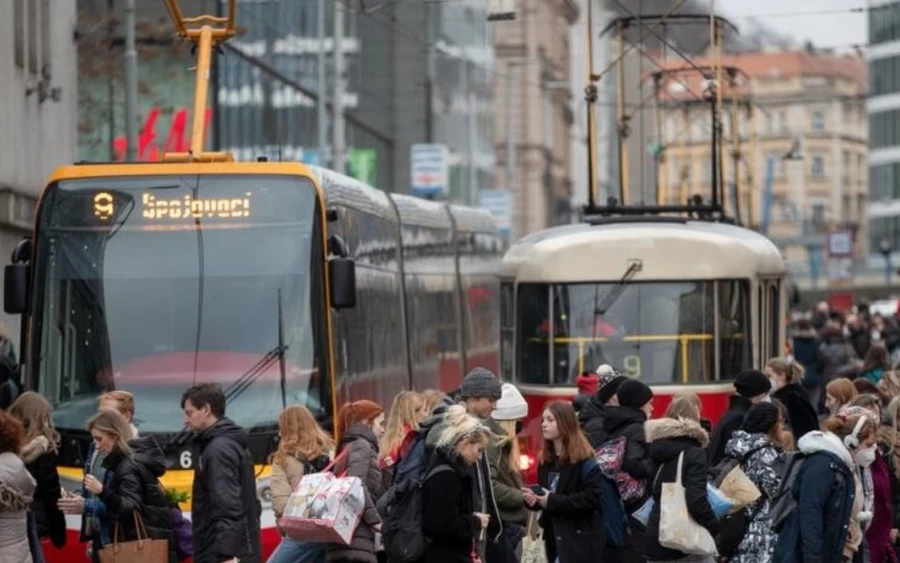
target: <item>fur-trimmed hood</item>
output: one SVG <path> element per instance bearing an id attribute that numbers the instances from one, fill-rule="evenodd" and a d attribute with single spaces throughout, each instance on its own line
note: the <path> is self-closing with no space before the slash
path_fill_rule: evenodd
<path id="1" fill-rule="evenodd" d="M 50 442 L 45 436 L 38 436 L 30 441 L 21 448 L 20 456 L 26 464 L 31 464 L 43 455 L 50 451 Z"/>
<path id="2" fill-rule="evenodd" d="M 709 444 L 709 434 L 701 427 L 699 423 L 689 419 L 681 418 L 676 419 L 668 418 L 661 418 L 648 421 L 645 424 L 645 432 L 648 443 L 667 439 L 682 438 L 689 438 L 697 441 L 703 449 Z"/>

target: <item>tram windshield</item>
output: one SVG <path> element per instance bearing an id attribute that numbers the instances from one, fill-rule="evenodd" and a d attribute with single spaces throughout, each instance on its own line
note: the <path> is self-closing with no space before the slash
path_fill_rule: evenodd
<path id="1" fill-rule="evenodd" d="M 321 290 L 321 239 L 317 232 L 316 192 L 309 179 L 281 176 L 191 175 L 185 176 L 124 177 L 61 181 L 47 188 L 40 211 L 36 252 L 32 350 L 40 392 L 53 401 L 55 423 L 61 429 L 80 429 L 96 409 L 98 394 L 115 388 L 133 392 L 136 398 L 135 424 L 144 432 L 175 432 L 184 428 L 179 397 L 194 382 L 219 382 L 232 398 L 226 413 L 246 428 L 273 426 L 284 401 L 321 409 L 321 378 L 314 340 Z M 284 398 L 280 380 L 284 368 Z"/>
<path id="2" fill-rule="evenodd" d="M 519 334 L 517 376 L 520 383 L 572 385 L 580 372 L 595 370 L 598 365 L 606 363 L 650 384 L 700 383 L 732 378 L 751 363 L 750 297 L 748 281 L 740 280 L 619 283 L 621 282 L 570 284 L 519 284 L 517 301 Z"/>

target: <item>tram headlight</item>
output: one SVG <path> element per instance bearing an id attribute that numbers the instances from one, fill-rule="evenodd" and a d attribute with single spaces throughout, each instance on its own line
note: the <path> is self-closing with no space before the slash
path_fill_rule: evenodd
<path id="1" fill-rule="evenodd" d="M 271 482 L 271 477 L 265 477 L 257 480 L 256 489 L 258 498 L 260 501 L 264 509 L 271 507 L 272 495 L 270 484 Z"/>

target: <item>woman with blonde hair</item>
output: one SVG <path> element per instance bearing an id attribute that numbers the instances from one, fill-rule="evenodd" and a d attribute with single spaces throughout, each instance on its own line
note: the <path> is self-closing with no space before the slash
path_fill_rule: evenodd
<path id="1" fill-rule="evenodd" d="M 118 410 L 102 409 L 88 420 L 87 427 L 94 441 L 97 451 L 105 455 L 103 464 L 106 469 L 102 482 L 89 473 L 84 480 L 84 489 L 100 498 L 106 510 L 100 514 L 100 532 L 92 536 L 93 556 L 96 562 L 100 550 L 112 543 L 114 530 L 118 524 L 121 542 L 138 540 L 137 518 L 139 517 L 150 538 L 167 540 L 169 548 L 169 562 L 174 563 L 177 559 L 169 507 L 159 479 L 165 472 L 165 457 L 157 442 L 151 437 L 131 439 L 133 433 L 127 420 Z M 67 512 L 65 504 L 73 499 L 67 498 L 60 501 L 62 509 Z"/>
<path id="2" fill-rule="evenodd" d="M 765 373 L 770 379 L 773 391 L 771 395 L 772 399 L 781 401 L 786 407 L 788 411 L 787 423 L 796 441 L 807 433 L 819 429 L 819 418 L 808 391 L 801 384 L 804 378 L 805 370 L 802 365 L 795 361 L 780 357 L 769 360 L 765 367 Z"/>
<path id="3" fill-rule="evenodd" d="M 524 504 L 523 482 L 521 477 L 520 454 L 518 439 L 522 423 L 528 414 L 528 405 L 519 391 L 513 384 L 503 383 L 501 390 L 502 394 L 491 416 L 485 423 L 492 434 L 486 454 L 490 470 L 492 486 L 504 533 L 498 541 L 489 543 L 487 547 L 487 559 L 493 561 L 507 561 L 516 560 L 515 552 L 524 535 L 529 513 Z"/>
<path id="4" fill-rule="evenodd" d="M 447 395 L 443 392 L 438 390 L 430 389 L 422 392 L 421 395 L 423 402 L 423 409 L 427 416 L 431 414 L 435 409 L 439 405 L 447 399 Z"/>
<path id="5" fill-rule="evenodd" d="M 416 437 L 419 426 L 427 413 L 424 409 L 424 402 L 420 394 L 413 391 L 402 391 L 393 400 L 385 426 L 385 432 L 380 444 L 379 464 L 385 474 L 384 478 L 387 486 L 393 482 L 393 467 L 405 458 Z"/>
<path id="6" fill-rule="evenodd" d="M 665 412 L 664 417 L 674 419 L 683 418 L 695 421 L 700 423 L 700 408 L 701 404 L 698 394 L 691 392 L 680 393 L 675 396 Z"/>
<path id="7" fill-rule="evenodd" d="M 477 485 L 472 477 L 476 474 L 474 467 L 488 445 L 490 433 L 487 427 L 466 412 L 465 406 L 455 405 L 447 410 L 443 430 L 439 436 L 431 463 L 426 470 L 422 486 L 422 525 L 425 536 L 430 539 L 422 561 L 433 563 L 469 562 L 476 551 L 476 544 L 485 536 L 490 516 L 475 511 L 474 492 Z"/>
<path id="8" fill-rule="evenodd" d="M 66 542 L 66 528 L 65 517 L 58 505 L 61 493 L 57 462 L 60 438 L 51 419 L 52 408 L 49 402 L 39 394 L 29 391 L 19 396 L 10 408 L 9 413 L 21 422 L 25 430 L 25 441 L 20 454 L 29 472 L 37 483 L 31 513 L 35 532 L 38 538 L 49 538 L 55 547 L 60 548 L 64 547 Z"/>
<path id="9" fill-rule="evenodd" d="M 277 520 L 282 517 L 286 504 L 292 492 L 304 475 L 322 471 L 328 464 L 334 445 L 332 438 L 323 431 L 307 407 L 298 404 L 289 406 L 280 413 L 278 420 L 279 434 L 280 438 L 278 448 L 270 460 L 272 470 L 270 483 L 272 500 L 272 508 Z M 299 563 L 324 562 L 326 553 L 325 544 L 298 542 L 283 535 L 281 542 L 268 559 L 268 563 Z"/>

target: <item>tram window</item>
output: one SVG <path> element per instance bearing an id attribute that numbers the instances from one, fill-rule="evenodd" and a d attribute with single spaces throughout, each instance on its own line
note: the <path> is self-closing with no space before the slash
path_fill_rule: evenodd
<path id="1" fill-rule="evenodd" d="M 552 321 L 547 285 L 520 284 L 518 296 L 519 327 L 518 374 L 523 382 L 572 385 L 580 371 L 594 371 L 599 364 L 609 363 L 631 377 L 658 384 L 714 381 L 716 371 L 715 314 L 714 282 L 673 281 L 632 283 L 622 286 L 615 283 L 552 285 Z M 729 320 L 731 330 L 736 334 L 747 333 L 747 291 L 745 282 L 735 282 L 740 289 L 729 289 L 726 301 L 731 307 L 725 315 Z M 749 339 L 727 356 L 742 358 Z"/>
<path id="2" fill-rule="evenodd" d="M 518 364 L 517 381 L 527 384 L 545 384 L 549 383 L 550 364 L 548 339 L 550 334 L 549 303 L 549 291 L 547 285 L 539 284 L 519 284 L 518 289 L 518 298 L 519 324 L 518 328 L 519 340 L 518 350 L 520 354 Z"/>
<path id="3" fill-rule="evenodd" d="M 780 285 L 776 282 L 772 282 L 769 289 L 769 304 L 770 312 L 767 320 L 771 344 L 770 351 L 771 356 L 780 356 L 782 353 L 782 344 L 779 339 L 780 337 L 778 329 L 781 320 L 780 311 Z M 770 358 L 762 358 L 766 361 Z"/>
<path id="4" fill-rule="evenodd" d="M 514 374 L 514 358 L 515 310 L 514 293 L 515 287 L 513 283 L 502 283 L 500 290 L 500 317 L 501 347 L 500 351 L 501 357 L 501 378 L 507 381 L 512 381 Z"/>
<path id="5" fill-rule="evenodd" d="M 752 336 L 750 332 L 750 300 L 749 283 L 744 280 L 723 280 L 718 282 L 719 304 L 720 364 L 720 378 L 725 379 L 732 379 L 742 370 L 748 368 L 752 364 L 751 345 Z"/>

